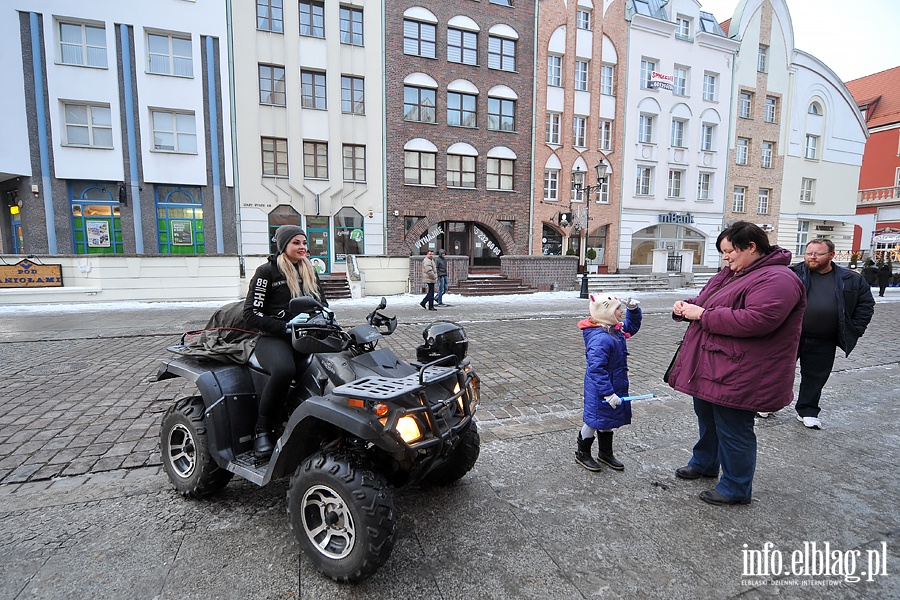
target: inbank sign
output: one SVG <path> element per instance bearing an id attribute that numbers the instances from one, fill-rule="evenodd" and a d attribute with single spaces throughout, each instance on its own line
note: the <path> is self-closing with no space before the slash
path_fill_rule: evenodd
<path id="1" fill-rule="evenodd" d="M 45 287 L 62 287 L 62 266 L 58 264 L 50 265 L 38 265 L 26 259 L 20 261 L 14 265 L 0 265 L 0 288 Z"/>

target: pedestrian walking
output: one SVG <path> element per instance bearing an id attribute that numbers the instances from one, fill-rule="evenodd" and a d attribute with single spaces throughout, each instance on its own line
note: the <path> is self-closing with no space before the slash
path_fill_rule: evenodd
<path id="1" fill-rule="evenodd" d="M 886 289 L 892 276 L 892 265 L 889 260 L 878 267 L 877 276 L 877 280 L 879 288 L 879 297 L 883 297 Z"/>
<path id="2" fill-rule="evenodd" d="M 448 277 L 446 253 L 444 249 L 439 249 L 438 256 L 435 260 L 437 276 L 437 293 L 436 300 L 437 306 L 444 306 L 442 299 L 448 288 Z"/>
<path id="3" fill-rule="evenodd" d="M 420 303 L 422 307 L 433 311 L 437 310 L 434 306 L 435 284 L 437 280 L 437 273 L 433 250 L 428 252 L 422 263 L 422 273 L 423 281 L 427 286 L 428 290 L 426 295 Z"/>
<path id="4" fill-rule="evenodd" d="M 754 428 L 756 411 L 776 411 L 791 403 L 798 346 L 803 312 L 806 306 L 806 292 L 799 279 L 788 267 L 792 256 L 787 250 L 771 245 L 765 232 L 755 224 L 739 220 L 719 233 L 716 245 L 727 265 L 706 284 L 697 297 L 673 304 L 673 319 L 690 321 L 683 342 L 668 379 L 669 386 L 693 397 L 694 410 L 698 420 L 699 437 L 688 465 L 676 469 L 676 476 L 683 479 L 715 478 L 722 474 L 715 488 L 700 493 L 700 500 L 713 505 L 750 504 L 757 457 L 757 441 Z"/>
<path id="5" fill-rule="evenodd" d="M 622 401 L 622 397 L 627 396 L 629 391 L 626 339 L 637 332 L 641 327 L 642 313 L 638 301 L 630 298 L 625 301 L 609 296 L 598 298 L 591 296 L 590 317 L 579 322 L 578 327 L 583 333 L 587 366 L 584 378 L 584 399 L 583 426 L 577 437 L 576 461 L 589 471 L 601 471 L 601 466 L 590 454 L 595 435 L 599 441 L 599 459 L 615 470 L 624 470 L 624 464 L 615 458 L 612 447 L 614 429 L 631 423 L 632 417 L 631 403 Z"/>
<path id="6" fill-rule="evenodd" d="M 807 244 L 803 263 L 799 263 L 791 267 L 804 284 L 807 292 L 807 306 L 803 316 L 802 329 L 798 353 L 801 380 L 796 404 L 797 418 L 809 429 L 821 429 L 819 405 L 822 390 L 830 375 L 834 363 L 836 347 L 840 347 L 848 357 L 873 316 L 875 303 L 870 287 L 860 275 L 833 262 L 835 247 L 831 240 L 819 238 L 811 241 Z"/>
<path id="7" fill-rule="evenodd" d="M 876 285 L 877 281 L 877 276 L 878 270 L 873 260 L 871 259 L 867 259 L 862 270 L 861 274 L 864 279 L 870 287 Z"/>

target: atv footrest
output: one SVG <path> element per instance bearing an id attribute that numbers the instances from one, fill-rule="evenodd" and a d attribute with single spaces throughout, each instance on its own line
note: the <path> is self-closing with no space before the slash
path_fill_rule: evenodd
<path id="1" fill-rule="evenodd" d="M 339 386 L 333 389 L 333 393 L 346 396 L 358 396 L 378 400 L 388 400 L 417 391 L 422 387 L 419 373 L 400 378 L 368 377 Z M 425 377 L 422 383 L 427 384 L 438 381 L 451 374 L 455 374 L 459 370 L 452 367 L 433 366 L 428 368 L 428 377 Z"/>
<path id="2" fill-rule="evenodd" d="M 264 481 L 268 465 L 268 460 L 263 460 L 256 458 L 252 452 L 246 452 L 235 456 L 233 463 L 232 461 L 228 466 L 229 470 L 259 485 Z"/>

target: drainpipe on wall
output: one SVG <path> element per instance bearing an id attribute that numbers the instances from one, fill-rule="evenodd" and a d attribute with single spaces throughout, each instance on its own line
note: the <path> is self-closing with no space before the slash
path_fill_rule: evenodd
<path id="1" fill-rule="evenodd" d="M 240 260 L 241 277 L 245 275 L 242 247 L 242 233 L 240 203 L 238 158 L 237 143 L 236 110 L 234 92 L 235 88 L 234 73 L 234 53 L 232 0 L 226 0 L 227 51 L 228 59 L 229 103 L 230 112 L 229 119 L 231 130 L 231 138 L 233 169 L 235 216 L 236 249 Z"/>

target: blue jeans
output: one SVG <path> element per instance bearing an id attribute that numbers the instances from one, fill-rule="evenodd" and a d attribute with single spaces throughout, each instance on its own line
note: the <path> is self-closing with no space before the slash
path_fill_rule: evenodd
<path id="1" fill-rule="evenodd" d="M 757 452 L 757 442 L 754 430 L 755 411 L 736 409 L 713 404 L 694 396 L 693 403 L 699 426 L 699 439 L 695 445 L 689 465 L 694 470 L 707 475 L 718 474 L 721 465 L 722 475 L 715 489 L 728 498 L 749 499 L 752 494 L 752 483 L 755 471 Z"/>
<path id="2" fill-rule="evenodd" d="M 436 300 L 438 304 L 442 304 L 442 298 L 443 294 L 447 292 L 448 286 L 448 275 L 442 275 L 438 277 L 437 288 L 437 293 Z"/>

